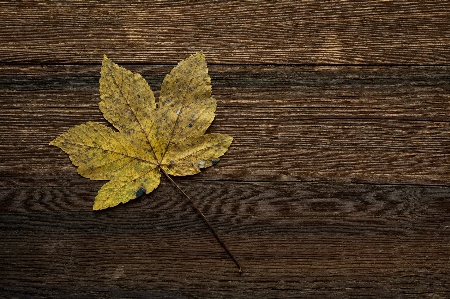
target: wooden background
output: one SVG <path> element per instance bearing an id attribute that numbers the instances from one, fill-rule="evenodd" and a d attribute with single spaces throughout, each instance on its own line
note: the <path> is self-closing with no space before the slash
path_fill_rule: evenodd
<path id="1" fill-rule="evenodd" d="M 450 298 L 450 3 L 445 1 L 369 1 L 354 3 L 346 1 L 147 1 L 33 1 L 0 1 L 0 296 L 7 298 L 387 298 Z M 229 133 L 236 139 L 219 164 L 195 176 L 174 179 L 195 200 L 245 269 L 241 276 L 202 220 L 166 179 L 155 192 L 115 208 L 99 212 L 92 212 L 93 199 L 103 182 L 81 178 L 65 153 L 47 143 L 70 127 L 88 121 L 105 122 L 97 106 L 99 73 L 103 54 L 125 67 L 142 73 L 157 94 L 165 74 L 179 61 L 200 50 L 206 54 L 215 96 L 218 102 L 217 116 L 209 132 Z"/>

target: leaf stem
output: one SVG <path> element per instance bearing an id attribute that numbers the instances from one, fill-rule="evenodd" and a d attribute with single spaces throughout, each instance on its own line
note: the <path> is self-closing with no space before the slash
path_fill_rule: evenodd
<path id="1" fill-rule="evenodd" d="M 206 222 L 214 236 L 226 252 L 236 265 L 238 268 L 239 274 L 243 272 L 241 266 L 234 256 L 230 251 L 226 245 L 214 229 L 209 221 L 206 217 L 192 200 L 175 182 L 162 168 L 160 168 L 161 170 L 164 174 L 175 187 L 186 197 L 192 206 L 196 211 L 203 219 Z"/>

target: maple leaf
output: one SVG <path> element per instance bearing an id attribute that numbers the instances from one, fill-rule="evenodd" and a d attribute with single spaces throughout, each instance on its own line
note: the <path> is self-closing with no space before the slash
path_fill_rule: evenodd
<path id="1" fill-rule="evenodd" d="M 92 209 L 99 210 L 115 206 L 151 192 L 160 184 L 161 171 L 171 180 L 168 175 L 181 176 L 197 174 L 202 169 L 216 164 L 219 157 L 226 152 L 232 141 L 232 136 L 216 133 L 204 134 L 215 117 L 216 101 L 211 95 L 211 82 L 203 53 L 196 53 L 178 64 L 165 78 L 162 84 L 158 104 L 150 87 L 142 76 L 119 66 L 104 56 L 102 64 L 100 83 L 100 100 L 99 107 L 105 117 L 118 131 L 92 121 L 73 127 L 49 143 L 58 147 L 68 154 L 73 164 L 77 166 L 79 174 L 92 180 L 110 180 L 99 189 Z"/>

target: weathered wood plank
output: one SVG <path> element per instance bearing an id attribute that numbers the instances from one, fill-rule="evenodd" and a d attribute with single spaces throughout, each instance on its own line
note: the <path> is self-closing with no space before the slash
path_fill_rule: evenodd
<path id="1" fill-rule="evenodd" d="M 213 92 L 219 103 L 219 107 L 250 107 L 254 108 L 273 107 L 278 109 L 295 108 L 316 109 L 318 113 L 322 112 L 324 118 L 390 118 L 420 120 L 448 121 L 449 110 L 450 78 L 450 67 L 384 66 L 369 67 L 343 66 L 334 67 L 330 66 L 310 67 L 306 66 L 241 66 L 209 65 L 209 72 L 212 78 Z M 89 107 L 96 106 L 99 100 L 98 85 L 101 57 L 99 57 L 94 66 L 74 65 L 44 65 L 38 66 L 0 65 L 0 109 L 26 108 Z M 164 77 L 174 65 L 122 65 L 143 75 L 149 83 L 153 90 L 157 95 Z"/>
<path id="2" fill-rule="evenodd" d="M 216 124 L 211 131 L 231 134 L 235 139 L 233 145 L 221 161 L 220 166 L 208 170 L 201 178 L 243 180 L 328 180 L 388 183 L 448 184 L 450 177 L 450 123 L 417 122 L 409 121 L 400 122 L 392 121 L 382 123 L 375 121 L 347 120 L 318 120 L 302 119 L 291 110 L 288 114 L 286 111 L 269 110 L 259 112 L 253 111 L 245 113 L 241 110 L 239 115 L 234 111 L 226 111 L 221 113 L 238 116 L 217 117 Z M 67 156 L 58 149 L 48 146 L 48 142 L 76 123 L 82 123 L 81 120 L 102 122 L 101 117 L 90 117 L 87 113 L 68 121 L 52 121 L 37 123 L 42 117 L 42 112 L 34 115 L 24 115 L 35 124 L 4 137 L 1 157 L 3 161 L 1 169 L 3 176 L 27 177 L 32 176 L 58 177 L 76 173 Z M 68 119 L 75 114 L 76 110 L 70 109 L 64 112 L 64 119 Z M 11 126 L 4 125 L 1 130 L 5 135 L 11 131 Z M 245 121 L 241 118 L 246 115 Z"/>
<path id="3" fill-rule="evenodd" d="M 1 1 L 0 6 L 0 38 L 0 62 L 55 63 L 96 63 L 105 52 L 120 62 L 147 63 L 176 62 L 195 51 L 202 50 L 209 54 L 211 63 L 252 64 L 256 63 L 305 64 L 382 64 L 386 63 L 427 64 L 448 64 L 450 60 L 450 3 L 443 1 L 366 1 L 362 2 L 340 1 L 325 4 L 314 1 L 248 1 L 191 1 L 127 1 L 126 5 L 121 1 L 109 1 L 105 3 L 72 0 L 63 2 L 45 1 Z"/>
<path id="4" fill-rule="evenodd" d="M 223 158 L 219 167 L 215 167 L 200 175 L 200 179 L 257 180 L 314 180 L 353 181 L 377 183 L 450 184 L 450 144 L 449 67 L 319 67 L 213 66 L 211 70 L 215 97 L 219 100 L 217 116 L 210 131 L 231 134 L 235 140 L 230 150 Z M 98 66 L 68 66 L 20 67 L 4 66 L 0 81 L 0 105 L 4 117 L 0 121 L 0 133 L 3 137 L 0 146 L 1 173 L 4 180 L 8 177 L 19 179 L 26 184 L 36 176 L 48 181 L 54 178 L 73 180 L 77 175 L 67 156 L 56 148 L 48 147 L 48 142 L 72 126 L 88 121 L 105 122 L 98 108 Z M 165 74 L 171 66 L 133 66 L 134 70 L 142 72 L 157 91 Z"/>
<path id="5" fill-rule="evenodd" d="M 245 298 L 256 295 L 262 298 L 278 297 L 281 293 L 283 298 L 352 296 L 370 295 L 375 297 L 418 296 L 449 296 L 450 252 L 448 187 L 362 185 L 358 184 L 291 183 L 272 183 L 195 182 L 184 180 L 179 183 L 195 199 L 244 266 L 245 272 L 241 277 L 207 229 L 183 197 L 170 184 L 164 184 L 153 193 L 111 210 L 96 212 L 90 210 L 97 188 L 57 187 L 0 188 L 1 221 L 0 240 L 0 287 L 2 293 L 53 296 L 76 294 L 82 296 L 137 297 L 147 294 L 160 298 L 167 296 L 177 298 L 190 297 Z"/>

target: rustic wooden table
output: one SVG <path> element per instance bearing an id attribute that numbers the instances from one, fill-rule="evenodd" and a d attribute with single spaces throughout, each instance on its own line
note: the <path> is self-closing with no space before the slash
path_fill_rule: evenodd
<path id="1" fill-rule="evenodd" d="M 110 1 L 35 1 L 0 1 L 0 298 L 282 298 L 403 297 L 450 298 L 450 2 L 411 1 L 319 2 L 313 1 Z M 209 131 L 233 135 L 234 142 L 219 164 L 195 176 L 174 178 L 197 203 L 241 263 L 245 272 L 241 275 L 196 212 L 166 179 L 155 192 L 118 207 L 99 212 L 92 211 L 93 200 L 102 183 L 80 177 L 66 154 L 47 143 L 70 127 L 88 121 L 106 123 L 99 109 L 98 79 L 103 54 L 129 69 L 142 73 L 157 94 L 165 74 L 179 61 L 200 50 L 206 54 L 215 97 L 218 102 L 217 116 Z"/>

